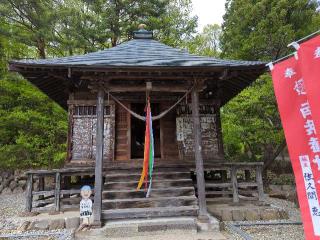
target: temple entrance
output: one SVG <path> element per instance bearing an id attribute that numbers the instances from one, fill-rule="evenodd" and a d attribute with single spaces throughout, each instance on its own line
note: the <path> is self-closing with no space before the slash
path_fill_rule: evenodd
<path id="1" fill-rule="evenodd" d="M 144 150 L 145 130 L 145 122 L 138 119 L 132 116 L 131 117 L 131 159 L 140 159 L 144 157 Z M 160 121 L 158 120 L 153 122 L 154 147 L 154 152 L 155 158 L 161 158 L 160 143 Z M 145 104 L 141 103 L 133 103 L 132 102 L 131 107 L 132 110 L 140 115 L 145 115 L 144 108 L 145 110 Z M 159 104 L 155 103 L 154 102 L 151 106 L 152 115 L 158 115 L 159 113 Z"/>

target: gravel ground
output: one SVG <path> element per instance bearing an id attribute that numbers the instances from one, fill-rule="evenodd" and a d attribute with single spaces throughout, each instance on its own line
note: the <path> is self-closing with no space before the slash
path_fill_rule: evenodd
<path id="1" fill-rule="evenodd" d="M 26 237 L 18 237 L 4 238 L 4 235 L 11 234 L 22 234 L 17 229 L 22 224 L 22 220 L 17 216 L 24 211 L 24 202 L 25 200 L 23 192 L 22 194 L 0 195 L 0 216 L 2 217 L 0 220 L 0 239 L 16 239 L 27 240 L 31 239 L 40 240 L 72 240 L 72 232 L 67 230 L 43 231 L 34 231 L 24 232 L 23 234 L 29 235 Z M 301 225 L 275 225 L 271 226 L 267 226 L 241 227 L 241 229 L 255 239 L 262 240 L 285 240 L 292 239 L 297 240 L 304 239 L 303 229 Z M 289 221 L 301 221 L 300 214 L 294 203 L 284 200 L 272 198 L 267 198 L 266 201 L 274 207 L 283 208 L 287 210 L 289 214 Z M 228 240 L 241 240 L 244 238 L 227 228 Z M 210 239 L 203 236 L 199 239 Z M 34 235 L 42 235 L 43 236 L 36 236 Z M 186 240 L 190 238 L 183 238 Z"/>
<path id="2" fill-rule="evenodd" d="M 19 220 L 16 218 L 20 213 L 24 211 L 24 203 L 25 199 L 23 193 L 19 194 L 1 195 L 0 196 L 0 214 L 1 218 L 0 219 L 0 234 L 5 233 L 9 231 L 14 230 L 22 224 L 21 220 Z"/>
<path id="3" fill-rule="evenodd" d="M 0 195 L 0 240 L 5 239 L 34 240 L 71 240 L 73 235 L 72 236 L 72 231 L 66 230 L 42 231 L 33 231 L 23 232 L 16 230 L 22 225 L 23 221 L 19 216 L 19 214 L 23 213 L 24 209 L 25 201 L 25 197 L 24 192 L 19 194 Z M 22 237 L 21 234 L 26 235 L 25 237 Z M 9 235 L 12 237 L 5 237 Z"/>
<path id="4" fill-rule="evenodd" d="M 255 240 L 286 240 L 290 239 L 295 240 L 304 240 L 304 234 L 302 225 L 268 225 L 266 226 L 244 226 L 239 228 L 249 235 Z M 280 199 L 266 197 L 266 202 L 272 206 L 284 209 L 288 212 L 289 218 L 288 220 L 269 221 L 270 223 L 275 222 L 285 222 L 289 221 L 294 222 L 301 222 L 301 217 L 299 209 L 292 202 Z M 231 235 L 230 239 L 235 240 L 242 240 L 245 239 L 238 234 L 234 233 L 231 229 L 227 227 L 226 230 Z"/>
<path id="5" fill-rule="evenodd" d="M 302 225 L 296 226 L 298 225 L 286 225 L 284 226 L 270 226 L 248 227 L 242 227 L 241 229 L 248 233 L 251 236 L 256 240 L 286 240 L 290 239 L 295 240 L 303 240 L 304 238 L 303 228 Z"/>

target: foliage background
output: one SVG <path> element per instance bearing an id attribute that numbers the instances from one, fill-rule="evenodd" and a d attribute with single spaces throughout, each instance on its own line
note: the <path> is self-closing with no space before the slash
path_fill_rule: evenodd
<path id="1" fill-rule="evenodd" d="M 132 38 L 132 33 L 139 23 L 146 23 L 149 29 L 153 30 L 158 40 L 171 46 L 186 49 L 195 54 L 234 59 L 272 61 L 291 52 L 287 44 L 319 29 L 320 21 L 317 1 L 309 0 L 227 0 L 223 26 L 207 25 L 201 33 L 196 32 L 197 16 L 192 16 L 191 0 L 97 0 L 93 1 L 83 0 L 2 0 L 0 4 L 0 168 L 50 168 L 60 166 L 64 161 L 66 150 L 67 115 L 68 113 L 20 76 L 6 71 L 9 59 L 59 57 L 86 53 L 114 46 Z M 276 105 L 270 75 L 267 73 L 233 99 L 221 109 L 222 123 L 226 157 L 233 161 L 264 161 L 267 167 L 284 147 L 285 143 Z"/>

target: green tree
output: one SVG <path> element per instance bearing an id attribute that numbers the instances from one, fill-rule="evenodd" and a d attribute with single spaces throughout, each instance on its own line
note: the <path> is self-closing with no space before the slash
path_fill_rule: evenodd
<path id="1" fill-rule="evenodd" d="M 208 56 L 214 57 L 218 57 L 219 56 L 221 51 L 220 47 L 221 27 L 217 24 L 209 24 L 207 25 L 206 25 L 201 33 L 196 35 L 187 45 L 188 48 L 191 53 Z"/>
<path id="2" fill-rule="evenodd" d="M 287 48 L 287 44 L 304 36 L 312 32 L 318 28 L 319 14 L 316 10 L 317 6 L 316 1 L 298 0 L 229 0 L 226 4 L 226 13 L 224 17 L 225 21 L 222 27 L 221 48 L 223 57 L 247 60 L 263 60 L 268 61 L 273 60 L 292 52 L 292 49 Z M 222 113 L 222 121 L 225 144 L 227 155 L 230 159 L 240 159 L 264 161 L 267 168 L 268 166 L 285 146 L 285 143 L 272 86 L 271 76 L 268 73 L 264 75 L 248 88 L 243 91 L 223 108 Z"/>
<path id="3" fill-rule="evenodd" d="M 302 37 L 318 28 L 318 27 L 311 23 L 318 14 L 316 11 L 317 5 L 317 1 L 311 0 L 228 0 L 226 4 L 226 13 L 224 16 L 224 22 L 222 26 L 223 33 L 221 38 L 222 56 L 230 58 L 252 60 L 274 60 L 289 53 L 292 50 L 287 48 L 287 44 Z"/>
<path id="4" fill-rule="evenodd" d="M 192 16 L 192 0 L 171 0 L 167 6 L 166 4 L 165 12 L 159 17 L 152 17 L 149 21 L 150 29 L 154 30 L 155 35 L 158 40 L 168 45 L 175 47 L 185 47 L 186 43 L 192 40 L 193 36 L 196 34 L 196 30 L 198 18 L 197 16 Z"/>
<path id="5" fill-rule="evenodd" d="M 99 0 L 95 1 L 73 0 L 65 0 L 58 11 L 60 16 L 56 32 L 56 36 L 65 52 L 66 50 L 70 55 L 74 52 L 89 52 L 115 46 L 122 42 L 130 40 L 133 35 L 133 31 L 137 30 L 137 26 L 141 23 L 146 24 L 148 29 L 153 30 L 156 38 L 163 42 L 172 46 L 177 46 L 190 37 L 195 31 L 197 24 L 197 17 L 191 17 L 191 0 L 176 0 L 172 1 L 166 0 L 144 0 L 140 1 L 124 0 L 113 0 L 105 1 Z"/>
<path id="6" fill-rule="evenodd" d="M 0 5 L 0 17 L 3 17 L 5 25 L 10 25 L 2 29 L 2 34 L 17 42 L 22 43 L 30 47 L 35 47 L 40 58 L 46 58 L 46 50 L 53 38 L 53 32 L 55 23 L 57 16 L 55 9 L 56 3 L 52 0 L 3 0 Z"/>
<path id="7" fill-rule="evenodd" d="M 223 134 L 225 142 L 225 148 L 228 159 L 242 160 L 263 161 L 267 162 L 271 158 L 275 158 L 274 154 L 278 155 L 285 145 L 280 118 L 278 114 L 277 107 L 273 93 L 273 89 L 272 82 L 268 74 L 265 74 L 231 101 L 222 109 L 223 129 Z"/>

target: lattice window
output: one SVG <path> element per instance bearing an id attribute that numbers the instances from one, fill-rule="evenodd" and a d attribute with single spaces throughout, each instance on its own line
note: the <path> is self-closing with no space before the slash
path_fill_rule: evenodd
<path id="1" fill-rule="evenodd" d="M 75 106 L 74 113 L 75 116 L 92 116 L 96 115 L 96 106 Z M 105 106 L 104 111 L 104 115 L 106 116 L 110 115 L 110 106 Z"/>
<path id="2" fill-rule="evenodd" d="M 199 114 L 205 114 L 203 115 L 210 114 L 215 114 L 215 109 L 213 104 L 199 104 Z M 192 113 L 192 109 L 191 104 L 182 104 L 177 107 L 177 114 L 178 116 L 183 115 L 191 115 Z"/>

